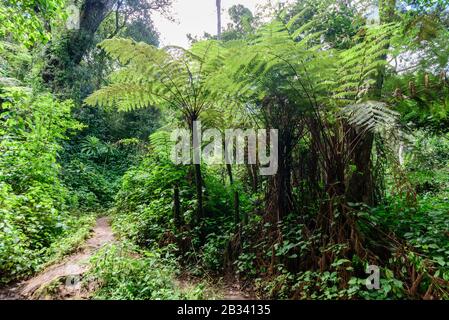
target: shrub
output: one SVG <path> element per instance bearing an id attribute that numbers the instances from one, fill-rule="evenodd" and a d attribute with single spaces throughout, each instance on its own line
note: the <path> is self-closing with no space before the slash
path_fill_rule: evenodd
<path id="1" fill-rule="evenodd" d="M 201 297 L 201 293 L 196 290 L 189 292 L 183 292 L 177 286 L 175 281 L 176 269 L 176 262 L 174 258 L 160 250 L 146 251 L 140 250 L 128 243 L 123 243 L 120 245 L 114 245 L 108 246 L 99 251 L 91 260 L 93 266 L 86 278 L 91 282 L 96 282 L 99 288 L 94 295 L 95 299 L 118 300 L 157 300 L 180 299 L 192 299 Z"/>
<path id="2" fill-rule="evenodd" d="M 33 271 L 46 257 L 42 253 L 55 239 L 63 234 L 67 207 L 67 203 L 70 197 L 68 190 L 62 184 L 59 177 L 60 169 L 57 160 L 58 153 L 61 149 L 60 141 L 66 138 L 67 131 L 81 128 L 79 124 L 71 118 L 70 111 L 72 106 L 70 102 L 56 102 L 50 94 L 33 95 L 21 89 L 9 89 L 0 97 L 7 101 L 2 104 L 2 109 L 0 124 L 0 256 L 0 279 L 4 282 Z"/>

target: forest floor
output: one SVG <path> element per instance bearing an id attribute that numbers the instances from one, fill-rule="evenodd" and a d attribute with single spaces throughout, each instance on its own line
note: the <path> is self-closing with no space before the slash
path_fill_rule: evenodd
<path id="1" fill-rule="evenodd" d="M 95 252 L 106 244 L 113 243 L 115 239 L 107 217 L 97 218 L 96 226 L 93 228 L 92 235 L 76 252 L 57 263 L 48 267 L 44 270 L 31 278 L 22 282 L 17 283 L 0 291 L 0 300 L 9 299 L 84 299 L 89 297 L 90 292 L 81 289 L 79 281 L 82 275 L 88 271 L 89 267 L 89 259 Z"/>
<path id="2" fill-rule="evenodd" d="M 207 284 L 204 289 L 204 298 L 207 300 L 213 300 L 217 299 L 228 300 L 255 300 L 257 299 L 255 295 L 252 291 L 243 289 L 239 281 L 231 276 L 226 276 L 224 279 L 220 278 L 219 280 L 215 279 L 207 279 Z M 204 283 L 203 279 L 198 279 L 189 277 L 184 275 L 176 279 L 176 285 L 183 291 L 187 291 L 191 290 L 200 283 Z"/>
<path id="3" fill-rule="evenodd" d="M 80 280 L 85 273 L 89 270 L 90 266 L 89 262 L 91 257 L 101 248 L 107 244 L 111 244 L 117 241 L 110 226 L 110 219 L 106 217 L 97 218 L 96 224 L 92 231 L 90 238 L 72 254 L 60 261 L 54 264 L 49 266 L 42 271 L 28 279 L 0 289 L 0 300 L 50 300 L 54 299 L 63 300 L 72 300 L 89 299 L 95 289 L 95 283 L 83 287 Z M 228 278 L 218 284 L 210 285 L 205 291 L 206 298 L 230 300 L 243 300 L 256 299 L 251 293 L 245 292 L 241 289 L 237 280 Z M 177 286 L 182 290 L 186 290 L 193 287 L 197 284 L 195 280 L 183 277 L 175 281 Z"/>

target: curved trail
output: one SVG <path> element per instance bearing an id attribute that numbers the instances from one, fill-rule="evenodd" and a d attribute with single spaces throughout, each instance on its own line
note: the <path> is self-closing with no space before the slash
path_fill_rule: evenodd
<path id="1" fill-rule="evenodd" d="M 82 275 L 88 271 L 90 257 L 99 249 L 107 244 L 115 242 L 115 238 L 110 225 L 109 218 L 103 217 L 98 219 L 90 237 L 77 251 L 60 262 L 50 266 L 29 279 L 0 290 L 0 300 L 24 300 L 47 299 L 69 300 L 72 299 L 89 299 L 90 293 L 88 290 L 82 290 L 79 281 Z M 242 291 L 238 282 L 234 279 L 229 279 L 223 284 L 213 290 L 219 292 L 220 298 L 226 300 L 242 300 L 255 299 L 252 295 Z M 193 287 L 195 282 L 187 280 L 177 280 L 177 285 L 181 287 Z"/>
<path id="2" fill-rule="evenodd" d="M 61 262 L 51 266 L 35 276 L 14 286 L 0 292 L 0 299 L 42 299 L 41 290 L 47 287 L 59 279 L 77 279 L 89 269 L 89 258 L 100 248 L 106 244 L 114 242 L 115 239 L 107 217 L 98 218 L 96 225 L 93 230 L 92 236 L 88 239 L 78 252 L 69 256 Z M 58 299 L 79 299 L 84 298 L 76 284 L 76 280 L 74 285 L 63 285 L 58 288 Z M 44 298 L 50 298 L 47 294 Z"/>

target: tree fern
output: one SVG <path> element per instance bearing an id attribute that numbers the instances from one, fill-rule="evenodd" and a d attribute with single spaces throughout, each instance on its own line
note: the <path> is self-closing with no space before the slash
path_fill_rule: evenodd
<path id="1" fill-rule="evenodd" d="M 123 39 L 111 39 L 103 42 L 101 46 L 110 56 L 118 60 L 122 66 L 111 76 L 111 84 L 99 90 L 86 99 L 86 103 L 93 105 L 116 106 L 120 110 L 130 110 L 154 105 L 158 107 L 168 107 L 180 113 L 187 126 L 193 131 L 193 122 L 199 119 L 201 114 L 205 111 L 212 108 L 216 105 L 216 101 L 207 84 L 209 74 L 219 67 L 221 58 L 219 51 L 223 50 L 218 42 L 210 41 L 198 44 L 190 50 L 172 46 L 161 49 L 142 43 L 137 43 L 131 40 Z M 204 217 L 202 196 L 203 190 L 200 164 L 194 164 L 197 199 L 197 216 L 198 220 Z M 164 140 L 164 144 L 168 149 L 169 143 Z"/>
<path id="2" fill-rule="evenodd" d="M 113 58 L 117 59 L 122 66 L 110 76 L 111 84 L 97 91 L 86 99 L 86 103 L 91 105 L 114 106 L 123 111 L 146 107 L 153 105 L 160 107 L 169 107 L 182 112 L 185 116 L 196 117 L 205 109 L 213 105 L 213 100 L 203 85 L 213 65 L 219 63 L 220 57 L 218 44 L 212 41 L 194 47 L 191 51 L 178 47 L 167 47 L 162 49 L 143 43 L 137 43 L 128 39 L 112 39 L 101 42 L 101 47 Z"/>
<path id="3" fill-rule="evenodd" d="M 152 152 L 156 154 L 160 157 L 167 159 L 169 158 L 174 143 L 170 138 L 170 134 L 168 131 L 160 130 L 153 133 L 150 137 L 150 147 Z"/>

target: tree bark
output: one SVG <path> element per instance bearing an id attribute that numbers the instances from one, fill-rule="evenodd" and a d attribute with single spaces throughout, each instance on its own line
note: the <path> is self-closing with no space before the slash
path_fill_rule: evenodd
<path id="1" fill-rule="evenodd" d="M 117 0 L 85 0 L 85 1 L 81 9 L 80 19 L 80 29 L 72 35 L 68 48 L 71 59 L 75 64 L 79 64 L 79 63 L 88 49 L 92 47 L 94 40 L 94 36 L 100 25 L 112 9 Z"/>
<path id="2" fill-rule="evenodd" d="M 195 128 L 194 124 L 198 119 L 198 114 L 191 114 L 188 119 L 191 135 L 191 145 L 192 147 L 194 164 L 193 164 L 195 180 L 197 201 L 196 223 L 200 223 L 204 217 L 203 196 L 203 183 L 201 169 L 201 144 L 196 147 L 200 149 L 195 149 L 195 142 L 200 144 L 199 138 L 200 132 L 196 132 L 196 129 L 201 130 L 200 128 Z M 194 163 L 196 159 L 197 163 Z"/>
<path id="3" fill-rule="evenodd" d="M 42 77 L 45 83 L 55 92 L 64 85 L 58 77 L 59 73 L 68 72 L 78 65 L 87 51 L 94 45 L 94 40 L 95 34 L 102 22 L 113 8 L 116 0 L 85 0 L 81 8 L 80 17 L 80 28 L 77 30 L 72 30 L 68 31 L 62 43 L 58 43 L 59 48 L 57 52 L 51 52 L 55 49 L 50 45 L 46 53 L 47 57 L 47 62 L 42 73 Z M 60 52 L 63 52 L 62 57 Z"/>
<path id="4" fill-rule="evenodd" d="M 275 222 L 279 222 L 285 217 L 293 211 L 293 199 L 291 183 L 291 176 L 292 170 L 291 165 L 293 161 L 292 156 L 293 143 L 292 138 L 289 132 L 280 132 L 279 133 L 278 169 L 277 173 L 269 178 L 269 182 L 267 192 L 267 211 L 273 215 Z"/>
<path id="5" fill-rule="evenodd" d="M 347 194 L 348 201 L 360 203 L 363 202 L 369 205 L 374 205 L 375 203 L 374 191 L 375 187 L 375 182 L 372 174 L 371 161 L 371 156 L 374 140 L 374 135 L 371 133 L 366 133 L 361 138 L 354 150 L 353 163 L 356 167 L 356 172 L 350 177 Z M 380 23 L 389 23 L 395 20 L 396 0 L 379 0 L 379 13 Z M 385 74 L 385 67 L 381 66 L 378 70 L 378 74 L 376 78 L 376 85 L 374 89 L 373 96 L 377 99 L 381 100 Z M 354 129 L 354 136 L 358 134 L 357 129 Z M 381 58 L 386 61 L 387 55 L 385 55 Z M 386 50 L 389 46 L 388 44 Z"/>
<path id="6" fill-rule="evenodd" d="M 236 225 L 239 225 L 241 221 L 240 220 L 239 200 L 239 193 L 236 191 L 234 191 L 234 217 Z"/>
<path id="7" fill-rule="evenodd" d="M 374 182 L 372 174 L 372 164 L 371 159 L 374 135 L 369 132 L 364 134 L 359 143 L 355 147 L 353 153 L 353 162 L 356 167 L 356 171 L 354 172 L 349 180 L 346 196 L 349 202 L 360 203 L 364 203 L 368 205 L 374 205 Z M 353 128 L 353 139 L 357 139 L 357 129 Z"/>
<path id="8" fill-rule="evenodd" d="M 174 220 L 175 226 L 178 231 L 181 226 L 181 218 L 180 201 L 179 188 L 178 184 L 175 184 L 174 189 L 173 199 L 174 205 Z"/>
<path id="9" fill-rule="evenodd" d="M 221 32 L 222 28 L 221 15 L 221 0 L 216 0 L 217 16 L 217 39 L 220 40 L 221 40 Z"/>
<path id="10" fill-rule="evenodd" d="M 201 172 L 201 166 L 200 164 L 196 164 L 194 165 L 195 177 L 196 190 L 197 198 L 197 222 L 200 222 L 204 216 L 203 199 L 203 195 L 202 188 L 203 184 Z"/>
<path id="11" fill-rule="evenodd" d="M 263 103 L 265 108 L 266 116 L 266 128 L 276 128 L 278 131 L 278 168 L 276 173 L 268 178 L 268 186 L 266 196 L 266 210 L 269 215 L 272 222 L 279 222 L 294 210 L 292 186 L 292 177 L 293 149 L 301 134 L 301 130 L 298 125 L 299 121 L 299 115 L 297 106 L 291 103 L 284 97 L 267 97 Z M 270 141 L 267 141 L 267 145 L 270 145 Z"/>
<path id="12" fill-rule="evenodd" d="M 234 216 L 234 220 L 236 224 L 239 224 L 240 222 L 239 200 L 239 194 L 237 190 L 234 190 L 233 195 L 233 202 Z M 234 187 L 234 181 L 232 172 L 232 168 L 231 164 L 226 164 L 226 167 L 230 182 L 231 188 Z"/>

